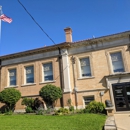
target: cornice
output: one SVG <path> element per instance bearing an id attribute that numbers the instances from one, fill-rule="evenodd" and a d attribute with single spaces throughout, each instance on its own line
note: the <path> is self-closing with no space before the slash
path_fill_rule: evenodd
<path id="1" fill-rule="evenodd" d="M 128 39 L 130 35 L 130 31 L 126 31 L 128 32 L 124 32 L 110 35 L 100 37 L 96 38 L 88 39 L 80 41 L 74 42 L 71 43 L 71 48 L 74 47 L 83 46 L 96 44 L 106 42 L 108 42 L 121 39 L 126 37 L 127 38 L 128 36 Z"/>
<path id="2" fill-rule="evenodd" d="M 70 43 L 64 42 L 65 43 L 58 44 L 51 46 L 43 47 L 31 50 L 29 50 L 21 52 L 16 53 L 3 56 L 0 56 L 0 59 L 3 60 L 14 58 L 22 57 L 25 56 L 29 56 L 30 55 L 42 53 L 52 51 L 58 50 L 58 48 L 62 49 L 70 47 Z"/>

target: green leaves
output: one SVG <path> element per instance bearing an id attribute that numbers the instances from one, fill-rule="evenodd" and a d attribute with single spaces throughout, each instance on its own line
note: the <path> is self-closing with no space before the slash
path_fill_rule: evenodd
<path id="1" fill-rule="evenodd" d="M 105 105 L 104 104 L 100 102 L 93 101 L 89 103 L 86 108 L 89 112 L 94 113 L 102 113 L 105 109 Z"/>
<path id="2" fill-rule="evenodd" d="M 40 93 L 40 95 L 47 104 L 52 105 L 52 103 L 53 103 L 58 99 L 62 97 L 62 92 L 60 88 L 55 86 L 56 85 L 47 84 L 46 86 L 42 87 L 39 93 Z"/>
<path id="3" fill-rule="evenodd" d="M 9 89 L 4 89 L 4 90 L 0 92 L 0 102 L 5 103 L 9 108 L 10 109 L 15 106 L 16 102 L 21 98 L 21 93 L 17 90 L 13 88 L 7 88 Z"/>

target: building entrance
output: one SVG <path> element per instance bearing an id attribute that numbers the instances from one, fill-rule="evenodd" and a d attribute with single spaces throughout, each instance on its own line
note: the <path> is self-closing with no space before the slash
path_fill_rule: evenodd
<path id="1" fill-rule="evenodd" d="M 130 111 L 130 83 L 128 82 L 124 83 L 120 83 L 112 84 L 114 99 L 115 103 L 116 111 Z"/>

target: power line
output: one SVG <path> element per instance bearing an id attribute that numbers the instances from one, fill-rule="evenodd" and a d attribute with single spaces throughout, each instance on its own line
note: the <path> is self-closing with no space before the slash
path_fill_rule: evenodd
<path id="1" fill-rule="evenodd" d="M 53 44 L 57 45 L 54 41 L 44 30 L 38 23 L 34 18 L 25 7 L 20 1 L 21 0 L 17 0 L 24 9 L 26 12 L 32 19 L 35 23 L 42 31 L 53 43 Z M 61 50 L 64 54 L 66 52 L 62 50 Z M 58 48 L 60 48 L 59 46 Z"/>
<path id="2" fill-rule="evenodd" d="M 21 0 L 17 0 L 22 7 L 23 7 L 26 12 L 32 19 L 35 23 L 42 31 L 53 43 L 54 44 L 56 44 L 54 41 L 44 30 L 34 18 L 25 7 L 20 1 Z"/>
<path id="3" fill-rule="evenodd" d="M 53 44 L 57 45 L 56 44 L 54 41 L 43 29 L 33 17 L 25 7 L 20 1 L 21 0 L 17 0 L 24 9 L 26 12 L 32 19 L 35 23 L 42 31 L 53 43 Z M 67 65 L 64 69 L 64 71 L 63 69 L 61 73 L 63 73 L 63 70 L 64 72 L 66 68 L 67 70 L 68 66 Z M 61 50 L 64 54 L 66 52 L 62 50 Z M 59 49 L 61 48 L 59 47 L 58 47 Z M 59 76 L 56 78 L 57 79 Z"/>

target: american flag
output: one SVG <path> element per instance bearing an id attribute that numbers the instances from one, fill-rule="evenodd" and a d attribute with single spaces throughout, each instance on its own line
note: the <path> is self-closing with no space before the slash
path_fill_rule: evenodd
<path id="1" fill-rule="evenodd" d="M 12 22 L 12 18 L 10 18 L 7 16 L 3 14 L 0 16 L 0 19 L 5 22 L 11 23 Z"/>

